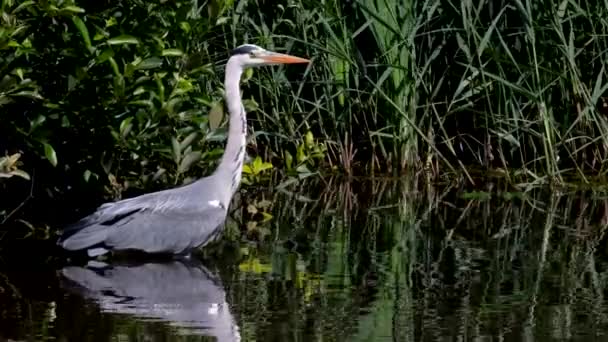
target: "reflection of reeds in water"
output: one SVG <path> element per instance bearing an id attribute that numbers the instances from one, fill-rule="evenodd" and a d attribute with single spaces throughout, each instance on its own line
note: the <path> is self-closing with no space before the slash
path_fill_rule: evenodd
<path id="1" fill-rule="evenodd" d="M 375 339 L 392 335 L 393 323 L 400 325 L 399 336 L 413 335 L 411 293 L 408 277 L 414 242 L 413 217 L 409 216 L 410 206 L 399 199 L 408 194 L 408 184 L 386 180 L 345 182 L 337 179 L 321 180 L 317 179 L 276 194 L 273 200 L 275 218 L 272 228 L 274 239 L 268 255 L 255 255 L 270 265 L 267 274 L 240 273 L 233 292 L 237 312 L 243 307 L 242 321 L 259 320 L 266 322 L 266 327 L 256 326 L 279 340 L 293 340 L 274 327 L 282 326 L 292 334 L 294 328 L 300 331 L 299 338 L 313 338 L 309 334 L 342 340 L 350 335 L 353 339 Z M 286 249 L 284 241 L 293 241 L 294 248 Z M 242 291 L 255 292 L 252 296 L 241 297 Z M 242 331 L 244 339 L 249 335 L 245 324 Z M 304 192 L 307 200 L 298 201 Z M 280 314 L 273 310 L 281 306 Z"/>
<path id="2" fill-rule="evenodd" d="M 559 338 L 574 336 L 591 323 L 597 329 L 608 328 L 601 291 L 607 278 L 601 271 L 606 257 L 599 248 L 607 223 L 606 201 L 592 194 L 554 194 L 542 189 L 534 189 L 525 194 L 510 193 L 495 186 L 490 192 L 466 197 L 450 189 L 429 188 L 417 192 L 417 181 L 357 180 L 342 182 L 336 179 L 320 180 L 316 179 L 276 194 L 273 200 L 275 217 L 271 228 L 274 238 L 255 257 L 268 265 L 267 273 L 241 272 L 231 292 L 242 322 L 266 322 L 249 333 L 289 340 L 324 337 L 339 340 L 432 340 L 445 336 L 464 338 L 475 336 L 491 336 L 527 338 L 549 331 Z M 573 322 L 573 316 L 585 312 L 582 322 Z M 273 324 L 283 325 L 286 336 L 274 329 Z M 591 312 L 580 311 L 593 299 Z M 294 241 L 293 248 L 285 246 L 284 241 Z M 296 200 L 306 192 L 306 202 Z"/>
<path id="3" fill-rule="evenodd" d="M 577 333 L 588 333 L 587 326 L 594 320 L 597 329 L 606 328 L 606 320 L 599 310 L 605 303 L 596 304 L 596 311 L 580 310 L 589 299 L 602 297 L 583 295 L 587 291 L 602 288 L 598 282 L 594 284 L 588 279 L 599 279 L 596 258 L 605 259 L 595 248 L 602 238 L 605 225 L 605 203 L 590 196 L 570 195 L 553 195 L 546 191 L 538 190 L 529 194 L 529 199 L 508 201 L 500 197 L 482 201 L 475 200 L 457 201 L 449 212 L 461 212 L 452 223 L 446 222 L 446 211 L 424 226 L 445 232 L 443 239 L 426 235 L 435 245 L 420 252 L 428 258 L 426 267 L 415 273 L 423 298 L 418 311 L 426 314 L 419 316 L 421 326 L 436 325 L 437 330 L 425 329 L 428 338 L 449 334 L 453 336 L 490 335 L 505 338 L 530 339 L 540 332 L 553 332 L 556 338 L 568 338 Z M 587 236 L 578 235 L 580 216 L 577 207 L 586 207 Z M 573 328 L 572 318 L 581 313 L 587 316 Z"/>
<path id="4" fill-rule="evenodd" d="M 270 234 L 256 245 L 241 243 L 241 260 L 238 268 L 224 258 L 214 260 L 220 268 L 228 302 L 244 341 L 297 341 L 468 340 L 479 338 L 514 340 L 585 339 L 608 331 L 607 303 L 603 293 L 608 285 L 608 264 L 605 233 L 608 222 L 608 196 L 602 193 L 586 192 L 561 193 L 534 188 L 524 194 L 510 193 L 500 184 L 488 187 L 489 192 L 463 194 L 451 188 L 419 187 L 422 182 L 415 179 L 394 181 L 354 179 L 350 182 L 316 178 L 277 188 L 257 195 L 271 200 L 273 219 L 267 224 Z M 30 294 L 39 292 L 20 284 L 47 288 L 49 284 L 8 275 L 0 278 L 0 303 L 6 303 L 3 315 L 12 315 L 15 328 L 11 338 L 57 335 L 60 329 L 42 329 L 51 316 L 55 327 L 81 327 L 85 335 L 86 323 L 97 322 L 104 336 L 152 336 L 170 339 L 170 331 L 121 316 L 101 316 L 92 308 L 59 295 L 46 294 L 49 303 Z"/>

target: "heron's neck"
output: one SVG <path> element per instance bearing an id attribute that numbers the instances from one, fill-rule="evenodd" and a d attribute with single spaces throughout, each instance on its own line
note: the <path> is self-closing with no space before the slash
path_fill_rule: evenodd
<path id="1" fill-rule="evenodd" d="M 240 92 L 240 80 L 243 70 L 241 66 L 234 60 L 230 59 L 227 64 L 225 78 L 225 97 L 230 117 L 229 122 L 228 140 L 223 157 L 216 172 L 220 173 L 228 180 L 231 191 L 230 195 L 231 197 L 238 188 L 240 183 L 245 150 L 247 127 L 246 114 L 242 102 Z M 226 201 L 228 203 L 229 197 Z"/>

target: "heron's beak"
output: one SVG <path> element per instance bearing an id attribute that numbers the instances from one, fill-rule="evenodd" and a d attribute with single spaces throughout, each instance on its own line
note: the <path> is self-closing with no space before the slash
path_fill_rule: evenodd
<path id="1" fill-rule="evenodd" d="M 286 64 L 304 63 L 308 63 L 311 61 L 310 60 L 303 58 L 298 57 L 285 54 L 276 53 L 272 53 L 267 55 L 259 57 L 267 63 Z"/>

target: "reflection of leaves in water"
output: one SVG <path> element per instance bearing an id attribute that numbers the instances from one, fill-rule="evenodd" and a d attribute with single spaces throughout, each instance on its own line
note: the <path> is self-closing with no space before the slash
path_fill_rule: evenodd
<path id="1" fill-rule="evenodd" d="M 262 264 L 258 258 L 249 258 L 239 264 L 239 270 L 242 272 L 249 272 L 259 274 L 265 273 L 269 273 L 273 270 L 272 269 L 270 264 Z"/>
<path id="2" fill-rule="evenodd" d="M 465 336 L 507 334 L 511 331 L 521 331 L 529 318 L 548 323 L 548 317 L 529 316 L 534 303 L 551 298 L 556 292 L 543 286 L 555 274 L 562 276 L 573 274 L 571 267 L 576 267 L 581 280 L 594 263 L 569 264 L 560 261 L 573 246 L 578 259 L 593 257 L 588 248 L 575 247 L 599 242 L 555 237 L 555 226 L 571 227 L 576 220 L 575 202 L 562 203 L 557 211 L 543 190 L 534 190 L 525 194 L 500 190 L 484 193 L 482 202 L 477 195 L 470 199 L 448 188 L 445 192 L 419 193 L 405 184 L 382 182 L 329 185 L 311 182 L 301 185 L 289 184 L 276 196 L 272 234 L 275 240 L 257 251 L 268 253 L 254 257 L 257 274 L 244 267 L 233 295 L 245 320 L 259 322 L 268 334 L 291 340 L 273 329 L 274 324 L 286 324 L 294 330 L 301 321 L 313 326 L 317 337 L 354 340 L 413 339 L 415 330 L 420 331 L 416 339 Z M 587 212 L 608 212 L 600 202 L 583 199 Z M 277 304 L 295 320 L 289 325 L 276 310 Z M 556 312 L 551 315 L 558 321 L 566 319 L 567 312 Z M 495 322 L 508 322 L 498 330 L 486 330 Z M 302 193 L 315 201 L 298 202 L 296 197 Z M 246 288 L 253 293 L 245 298 L 239 297 L 239 290 Z M 562 268 L 545 274 L 552 262 Z M 607 282 L 598 273 L 596 289 Z M 289 241 L 295 247 L 286 251 L 280 246 Z M 543 252 L 547 262 L 538 264 Z M 559 291 L 572 291 L 567 287 L 558 287 Z M 251 313 L 243 307 L 257 307 Z"/>
<path id="3" fill-rule="evenodd" d="M 247 205 L 263 198 L 271 203 L 272 220 L 266 223 L 270 233 L 264 241 L 241 243 L 236 262 L 229 261 L 225 253 L 211 262 L 220 269 L 228 303 L 238 323 L 243 340 L 276 341 L 463 340 L 481 338 L 520 340 L 550 335 L 562 340 L 586 340 L 589 334 L 604 334 L 608 329 L 604 291 L 608 284 L 608 260 L 604 246 L 608 217 L 608 197 L 600 192 L 557 194 L 541 189 L 532 189 L 518 196 L 502 196 L 512 188 L 496 183 L 487 200 L 467 199 L 449 188 L 431 187 L 419 192 L 415 180 L 396 182 L 377 180 L 357 180 L 352 183 L 309 178 L 306 182 L 286 184 L 277 192 L 244 193 L 241 206 L 234 206 L 237 222 L 247 213 Z M 117 316 L 99 315 L 93 309 L 71 297 L 57 301 L 55 327 L 48 334 L 66 333 L 66 326 L 77 330 L 81 336 L 90 336 L 86 326 L 99 326 L 93 333 L 110 339 L 120 335 L 158 340 L 176 340 L 175 332 L 151 322 L 144 323 Z M 47 316 L 22 304 L 20 317 L 31 317 L 35 323 Z M 23 299 L 20 303 L 29 304 L 33 299 Z M 299 201 L 297 196 L 306 196 L 307 201 Z"/>

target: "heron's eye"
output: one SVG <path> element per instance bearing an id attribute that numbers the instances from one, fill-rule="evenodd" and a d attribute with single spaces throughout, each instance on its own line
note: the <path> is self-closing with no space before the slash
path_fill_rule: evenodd
<path id="1" fill-rule="evenodd" d="M 250 52 L 249 55 L 250 58 L 256 58 L 256 56 L 255 52 Z"/>

